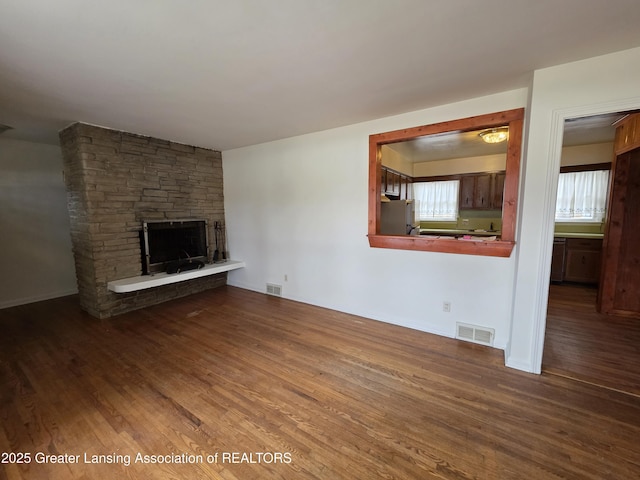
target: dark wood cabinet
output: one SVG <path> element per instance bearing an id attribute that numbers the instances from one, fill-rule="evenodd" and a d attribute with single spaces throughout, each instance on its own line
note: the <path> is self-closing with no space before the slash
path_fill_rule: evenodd
<path id="1" fill-rule="evenodd" d="M 492 198 L 491 189 L 491 175 L 487 174 L 481 175 L 475 175 L 475 181 L 474 208 L 481 209 L 486 209 L 491 208 L 491 196 Z"/>
<path id="2" fill-rule="evenodd" d="M 402 175 L 400 177 L 400 199 L 406 200 L 411 198 L 411 190 L 408 176 Z"/>
<path id="3" fill-rule="evenodd" d="M 391 170 L 387 170 L 386 177 L 386 182 L 385 193 L 388 195 L 399 196 L 399 187 L 398 174 Z"/>
<path id="4" fill-rule="evenodd" d="M 381 171 L 381 192 L 389 196 L 400 196 L 400 178 L 398 173 L 392 170 L 383 167 Z"/>
<path id="5" fill-rule="evenodd" d="M 626 140 L 623 146 L 616 141 L 616 151 L 611 174 L 612 178 L 605 231 L 606 239 L 603 253 L 604 257 L 601 284 L 598 295 L 598 308 L 601 313 L 620 315 L 640 318 L 640 267 L 640 243 L 637 238 L 640 227 L 640 146 L 633 149 L 633 144 Z M 625 124 L 617 128 L 616 138 L 635 138 L 629 132 L 618 132 Z M 640 115 L 634 118 L 636 133 L 640 124 Z M 640 132 L 637 140 L 640 145 Z M 622 149 L 622 154 L 618 149 L 619 145 Z"/>
<path id="6" fill-rule="evenodd" d="M 572 238 L 567 240 L 566 245 L 566 253 L 564 275 L 564 280 L 566 281 L 590 284 L 597 284 L 599 280 L 601 259 L 602 240 L 596 239 L 576 239 Z"/>
<path id="7" fill-rule="evenodd" d="M 640 114 L 637 113 L 629 115 L 621 120 L 617 125 L 614 146 L 615 153 L 618 155 L 640 147 Z"/>
<path id="8" fill-rule="evenodd" d="M 551 282 L 563 282 L 563 281 L 587 284 L 597 284 L 599 281 L 601 264 L 602 248 L 602 240 L 595 238 L 584 239 L 582 238 L 555 238 L 553 246 L 551 272 Z"/>
<path id="9" fill-rule="evenodd" d="M 551 272 L 551 281 L 556 282 L 563 282 L 563 281 L 587 284 L 595 284 L 599 283 L 602 248 L 602 240 L 591 238 L 587 239 L 579 238 L 555 238 L 553 246 Z"/>
<path id="10" fill-rule="evenodd" d="M 493 209 L 502 209 L 504 190 L 505 180 L 506 176 L 505 172 L 499 172 L 492 175 L 491 200 Z"/>
<path id="11" fill-rule="evenodd" d="M 412 178 L 409 176 L 383 166 L 381 169 L 381 193 L 395 198 L 404 200 L 413 198 L 412 183 Z"/>
<path id="12" fill-rule="evenodd" d="M 461 177 L 460 182 L 460 194 L 459 209 L 474 209 L 475 189 L 475 176 L 470 175 L 466 175 Z"/>
<path id="13" fill-rule="evenodd" d="M 460 189 L 459 208 L 463 210 L 478 209 L 501 209 L 503 195 L 505 176 L 505 172 L 499 172 L 495 173 L 487 173 L 467 175 L 460 176 Z"/>
<path id="14" fill-rule="evenodd" d="M 395 195 L 399 196 L 400 194 L 400 175 L 396 172 L 390 172 L 391 186 L 391 193 L 392 191 L 394 196 Z"/>
<path id="15" fill-rule="evenodd" d="M 405 190 L 405 194 L 406 195 L 402 196 L 402 190 L 401 193 L 401 199 L 405 199 L 408 200 L 413 199 L 414 195 L 413 194 L 413 182 L 412 177 L 406 175 L 402 175 L 401 177 L 402 185 L 404 186 Z"/>
<path id="16" fill-rule="evenodd" d="M 415 180 L 420 182 L 422 181 L 459 180 L 459 210 L 501 210 L 502 206 L 506 174 L 505 172 L 484 172 L 471 174 L 451 175 L 440 177 L 420 177 Z M 413 199 L 413 184 L 415 178 L 383 166 L 381 170 L 381 192 L 396 199 Z"/>
<path id="17" fill-rule="evenodd" d="M 566 245 L 566 240 L 563 238 L 555 238 L 554 240 L 552 253 L 551 276 L 551 282 L 562 282 L 564 278 L 565 251 Z"/>

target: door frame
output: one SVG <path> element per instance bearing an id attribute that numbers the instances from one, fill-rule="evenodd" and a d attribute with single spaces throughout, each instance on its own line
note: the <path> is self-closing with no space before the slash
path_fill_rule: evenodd
<path id="1" fill-rule="evenodd" d="M 535 373 L 541 373 L 545 337 L 548 302 L 549 279 L 547 273 L 550 268 L 553 245 L 554 225 L 557 190 L 559 178 L 565 120 L 574 118 L 621 112 L 640 109 L 640 100 L 636 97 L 613 102 L 581 105 L 576 107 L 562 108 L 552 110 L 549 134 L 549 146 L 548 157 L 551 163 L 547 173 L 546 191 L 544 197 L 544 221 L 541 227 L 541 237 L 543 246 L 537 285 L 535 291 L 535 305 L 533 333 L 532 365 Z"/>

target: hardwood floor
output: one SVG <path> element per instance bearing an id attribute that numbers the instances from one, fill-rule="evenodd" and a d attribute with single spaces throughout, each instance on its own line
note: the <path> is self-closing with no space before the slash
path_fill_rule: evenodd
<path id="1" fill-rule="evenodd" d="M 640 398 L 557 376 L 527 374 L 504 367 L 502 351 L 414 331 L 228 286 L 107 320 L 96 320 L 79 311 L 75 296 L 0 310 L 0 452 L 29 453 L 31 464 L 3 463 L 0 467 L 0 479 L 261 479 L 627 479 L 640 477 Z M 167 463 L 136 463 L 137 453 L 171 461 Z M 175 463 L 185 455 L 202 456 L 197 463 Z M 80 463 L 67 463 L 76 454 Z"/>
<path id="2" fill-rule="evenodd" d="M 596 313 L 596 298 L 597 292 L 595 288 L 565 284 L 561 285 L 551 285 L 550 290 L 542 371 L 571 378 L 640 396 L 640 320 L 631 318 L 604 315 Z"/>

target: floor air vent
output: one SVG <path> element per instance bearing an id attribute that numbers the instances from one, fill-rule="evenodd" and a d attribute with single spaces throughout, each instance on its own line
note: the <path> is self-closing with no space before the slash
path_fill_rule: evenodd
<path id="1" fill-rule="evenodd" d="M 495 332 L 493 329 L 466 324 L 457 323 L 457 331 L 456 338 L 480 344 L 492 346 Z"/>
<path id="2" fill-rule="evenodd" d="M 266 283 L 266 293 L 270 295 L 277 296 L 281 296 L 282 286 L 280 285 Z"/>

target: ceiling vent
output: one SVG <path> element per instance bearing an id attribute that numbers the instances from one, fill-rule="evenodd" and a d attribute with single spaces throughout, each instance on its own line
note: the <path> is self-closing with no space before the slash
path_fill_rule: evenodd
<path id="1" fill-rule="evenodd" d="M 492 346 L 495 333 L 494 329 L 467 324 L 457 323 L 456 339 L 459 339 L 485 345 Z"/>

